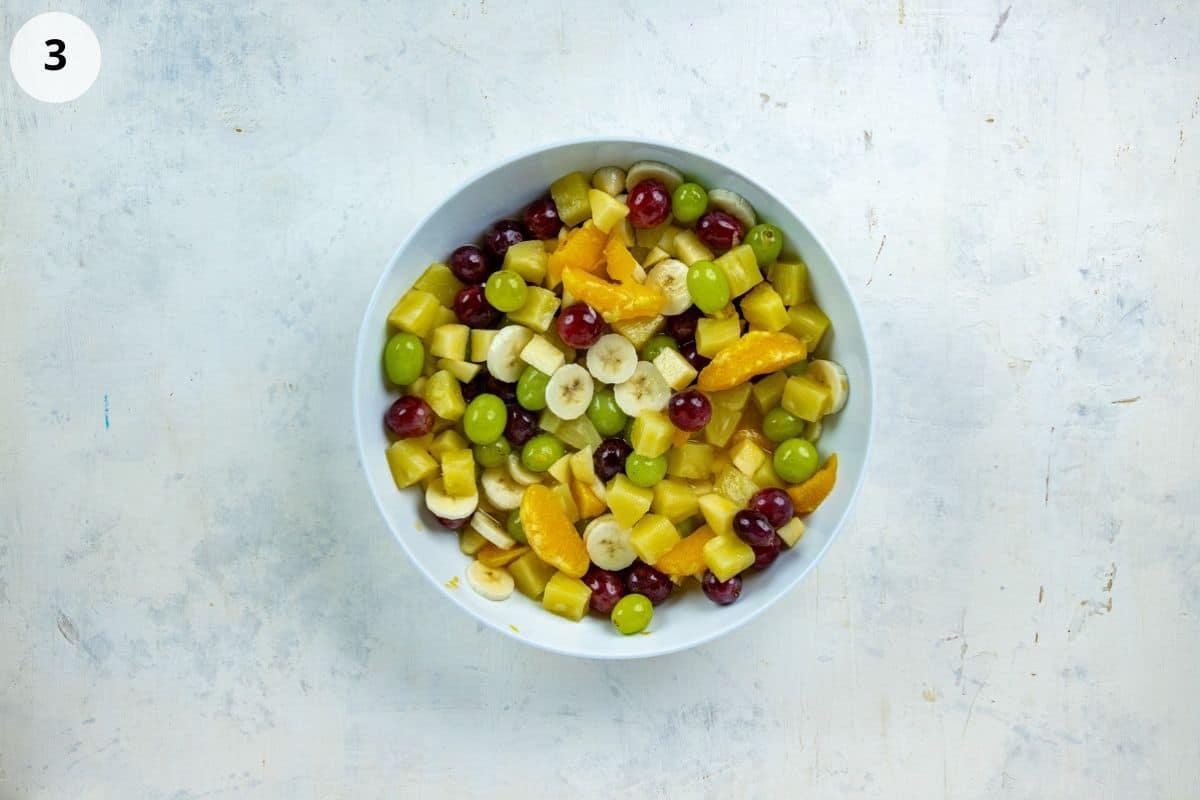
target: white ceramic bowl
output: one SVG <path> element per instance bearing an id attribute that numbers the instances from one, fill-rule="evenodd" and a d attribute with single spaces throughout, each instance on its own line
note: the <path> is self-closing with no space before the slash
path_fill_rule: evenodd
<path id="1" fill-rule="evenodd" d="M 873 389 L 871 365 L 860 315 L 843 275 L 820 240 L 778 196 L 742 174 L 703 155 L 665 144 L 625 139 L 597 139 L 552 145 L 508 159 L 457 188 L 411 231 L 384 270 L 364 316 L 357 345 L 353 393 L 353 404 L 360 458 L 377 505 L 394 536 L 434 588 L 477 619 L 505 635 L 549 651 L 590 658 L 623 659 L 671 653 L 709 641 L 751 620 L 795 586 L 818 562 L 842 527 L 862 483 L 873 428 Z M 767 572 L 747 575 L 740 601 L 726 608 L 713 605 L 696 586 L 658 607 L 648 635 L 620 636 L 605 619 L 591 616 L 577 623 L 554 616 L 517 592 L 505 602 L 490 602 L 471 591 L 463 575 L 470 560 L 458 550 L 458 537 L 431 522 L 418 489 L 397 490 L 383 454 L 388 443 L 382 422 L 384 412 L 397 395 L 385 386 L 380 357 L 388 334 L 385 316 L 430 262 L 444 261 L 456 246 L 475 239 L 494 220 L 512 216 L 545 193 L 550 183 L 565 173 L 613 164 L 625 167 L 640 159 L 662 160 L 708 188 L 728 188 L 745 196 L 763 220 L 777 224 L 785 232 L 786 250 L 800 254 L 808 265 L 814 297 L 833 322 L 821 350 L 846 368 L 850 384 L 849 400 L 842 413 L 826 421 L 819 448 L 823 455 L 838 452 L 839 470 L 835 491 L 806 521 L 807 532 L 795 548 L 784 552 Z M 775 625 L 792 626 L 786 617 L 776 617 Z M 445 584 L 460 575 L 457 589 Z M 763 635 L 781 635 L 763 628 Z"/>

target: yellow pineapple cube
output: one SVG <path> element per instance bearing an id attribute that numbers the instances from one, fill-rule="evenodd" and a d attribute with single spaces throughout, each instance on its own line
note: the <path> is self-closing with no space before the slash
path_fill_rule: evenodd
<path id="1" fill-rule="evenodd" d="M 592 591 L 583 581 L 560 572 L 556 572 L 545 585 L 542 597 L 542 605 L 546 610 L 573 621 L 579 621 L 587 611 Z"/>
<path id="2" fill-rule="evenodd" d="M 655 564 L 661 556 L 672 549 L 682 538 L 670 520 L 658 514 L 647 514 L 631 529 L 630 542 L 635 552 L 642 561 L 651 565 Z"/>
<path id="3" fill-rule="evenodd" d="M 675 244 L 676 237 L 683 233 L 683 229 L 668 223 L 659 238 L 656 246 L 674 256 L 676 255 Z"/>
<path id="4" fill-rule="evenodd" d="M 759 488 L 748 476 L 731 464 L 722 469 L 717 475 L 714 484 L 714 490 L 718 493 L 725 496 L 737 507 L 742 507 L 746 505 L 751 497 Z"/>
<path id="5" fill-rule="evenodd" d="M 472 329 L 470 335 L 470 362 L 481 363 L 485 362 L 492 342 L 498 332 L 497 330 L 481 329 Z"/>
<path id="6" fill-rule="evenodd" d="M 696 340 L 697 353 L 711 359 L 722 349 L 736 342 L 741 336 L 740 320 L 736 316 L 723 318 L 702 318 L 697 321 Z"/>
<path id="7" fill-rule="evenodd" d="M 557 572 L 555 568 L 542 561 L 531 549 L 509 565 L 508 569 L 514 580 L 515 586 L 521 593 L 534 600 L 540 599 L 548 583 Z"/>
<path id="8" fill-rule="evenodd" d="M 433 436 L 428 451 L 432 457 L 440 461 L 445 453 L 454 450 L 471 449 L 471 444 L 455 430 L 449 429 Z"/>
<path id="9" fill-rule="evenodd" d="M 786 484 L 779 478 L 774 469 L 772 459 L 767 457 L 763 463 L 755 472 L 751 477 L 757 486 L 761 488 L 786 488 Z"/>
<path id="10" fill-rule="evenodd" d="M 729 441 L 741 418 L 741 411 L 730 407 L 721 405 L 714 402 L 712 406 L 712 415 L 709 422 L 703 430 L 705 441 L 718 447 L 724 447 Z"/>
<path id="11" fill-rule="evenodd" d="M 443 481 L 446 493 L 453 497 L 466 497 L 478 494 L 478 489 L 476 480 L 474 454 L 472 450 L 468 448 L 447 451 L 442 454 L 441 463 Z"/>
<path id="12" fill-rule="evenodd" d="M 573 523 L 577 522 L 582 518 L 582 514 L 579 508 L 572 491 L 572 487 L 567 483 L 560 483 L 551 488 L 551 492 L 555 499 L 561 506 L 564 510 L 569 520 Z"/>
<path id="13" fill-rule="evenodd" d="M 777 533 L 788 547 L 794 547 L 805 532 L 805 524 L 797 517 L 793 517 L 789 522 L 777 529 Z"/>
<path id="14" fill-rule="evenodd" d="M 459 542 L 460 550 L 464 555 L 473 556 L 486 545 L 488 544 L 488 540 L 479 533 L 468 527 L 463 529 L 459 535 Z"/>
<path id="15" fill-rule="evenodd" d="M 431 330 L 446 325 L 455 324 L 459 321 L 454 311 L 450 308 L 444 306 L 440 306 L 435 310 L 434 318 Z"/>
<path id="16" fill-rule="evenodd" d="M 593 448 L 588 446 L 569 456 L 571 474 L 578 480 L 586 484 L 592 484 L 597 478 L 594 467 L 593 454 Z"/>
<path id="17" fill-rule="evenodd" d="M 650 228 L 635 229 L 635 237 L 636 245 L 650 250 L 658 246 L 661 239 L 668 228 L 672 227 L 670 217 L 668 220 Z"/>
<path id="18" fill-rule="evenodd" d="M 777 261 L 768 268 L 768 279 L 780 296 L 785 305 L 789 307 L 801 303 L 807 302 L 810 298 L 808 286 L 808 272 L 806 264 L 802 262 L 787 262 Z"/>
<path id="19" fill-rule="evenodd" d="M 727 390 L 709 393 L 709 397 L 713 405 L 731 409 L 738 412 L 744 410 L 748 402 L 752 389 L 752 384 L 744 383 Z"/>
<path id="20" fill-rule="evenodd" d="M 549 327 L 560 304 L 560 300 L 554 292 L 538 286 L 528 286 L 527 291 L 527 298 L 525 304 L 519 309 L 508 314 L 509 321 L 522 324 L 540 333 L 545 333 Z"/>
<path id="21" fill-rule="evenodd" d="M 696 379 L 698 372 L 677 350 L 667 347 L 662 350 L 652 363 L 657 367 L 665 380 L 673 390 L 678 391 L 688 386 Z"/>
<path id="22" fill-rule="evenodd" d="M 571 463 L 572 454 L 567 454 L 556 460 L 547 471 L 558 483 L 568 483 L 571 477 Z"/>
<path id="23" fill-rule="evenodd" d="M 442 306 L 449 308 L 453 306 L 456 295 L 463 288 L 463 284 L 455 277 L 447 264 L 438 262 L 430 265 L 418 280 L 414 284 L 415 289 L 422 290 L 434 295 Z"/>
<path id="24" fill-rule="evenodd" d="M 414 289 L 404 294 L 388 314 L 388 322 L 398 329 L 412 333 L 423 339 L 433 327 L 438 310 L 443 307 L 436 296 L 423 290 Z"/>
<path id="25" fill-rule="evenodd" d="M 451 324 L 438 327 L 432 330 L 429 346 L 430 353 L 435 357 L 462 361 L 466 359 L 470 328 L 462 324 Z"/>
<path id="26" fill-rule="evenodd" d="M 830 320 L 819 307 L 810 302 L 793 306 L 789 311 L 789 323 L 786 330 L 795 336 L 806 344 L 808 353 L 812 353 L 817 347 L 830 325 Z"/>
<path id="27" fill-rule="evenodd" d="M 635 486 L 624 474 L 618 473 L 607 487 L 606 496 L 607 504 L 616 519 L 626 528 L 630 528 L 648 512 L 653 499 L 653 490 Z"/>
<path id="28" fill-rule="evenodd" d="M 703 552 L 704 560 L 709 570 L 721 581 L 726 581 L 750 567 L 755 562 L 755 553 L 750 546 L 732 534 L 719 534 L 704 545 Z"/>
<path id="29" fill-rule="evenodd" d="M 711 480 L 695 480 L 689 482 L 694 494 L 699 498 L 705 495 L 713 492 L 713 485 Z"/>
<path id="30" fill-rule="evenodd" d="M 713 456 L 713 448 L 707 444 L 689 441 L 680 447 L 672 448 L 668 456 L 668 474 L 674 477 L 697 480 L 706 479 L 711 473 L 711 463 Z"/>
<path id="31" fill-rule="evenodd" d="M 539 427 L 546 432 L 557 435 L 564 423 L 562 419 L 553 414 L 549 409 L 544 409 L 539 417 Z"/>
<path id="32" fill-rule="evenodd" d="M 781 401 L 781 405 L 785 410 L 799 418 L 811 422 L 819 421 L 830 401 L 830 392 L 827 386 L 805 376 L 790 376 L 787 381 Z"/>
<path id="33" fill-rule="evenodd" d="M 458 380 L 448 370 L 440 370 L 429 377 L 425 389 L 424 398 L 436 414 L 443 419 L 455 421 L 461 418 L 465 410 L 465 404 Z"/>
<path id="34" fill-rule="evenodd" d="M 438 469 L 438 464 L 429 453 L 412 439 L 402 439 L 391 444 L 386 451 L 387 462 L 397 487 L 403 489 L 435 476 Z"/>
<path id="35" fill-rule="evenodd" d="M 692 488 L 686 482 L 675 479 L 664 479 L 653 487 L 654 496 L 651 507 L 653 512 L 667 518 L 674 523 L 678 523 L 685 519 L 699 513 L 698 498 Z"/>
<path id="36" fill-rule="evenodd" d="M 613 322 L 611 327 L 630 341 L 636 349 L 640 350 L 650 338 L 663 330 L 665 326 L 665 317 L 660 314 L 653 317 L 645 317 Z"/>
<path id="37" fill-rule="evenodd" d="M 597 228 L 607 235 L 629 214 L 629 207 L 602 190 L 596 189 L 590 189 L 588 195 L 592 219 Z"/>
<path id="38" fill-rule="evenodd" d="M 565 357 L 563 353 L 544 337 L 540 335 L 534 335 L 521 351 L 520 356 L 521 360 L 548 376 L 552 374 L 565 363 Z"/>
<path id="39" fill-rule="evenodd" d="M 541 242 L 537 240 L 530 240 L 511 245 L 508 249 L 504 257 L 502 268 L 517 273 L 530 285 L 541 284 L 547 273 L 549 256 Z"/>
<path id="40" fill-rule="evenodd" d="M 630 434 L 630 441 L 635 452 L 641 455 L 653 458 L 662 455 L 670 449 L 675 428 L 666 416 L 660 412 L 652 411 L 643 411 L 638 415 L 633 424 Z"/>
<path id="41" fill-rule="evenodd" d="M 564 226 L 569 227 L 577 226 L 591 215 L 591 210 L 588 194 L 590 190 L 590 178 L 582 172 L 574 172 L 557 179 L 550 187 L 550 193 Z"/>
<path id="42" fill-rule="evenodd" d="M 656 246 L 648 250 L 641 262 L 644 268 L 648 269 L 656 264 L 668 259 L 671 257 L 666 251 Z"/>
<path id="43" fill-rule="evenodd" d="M 768 282 L 762 282 L 757 285 L 742 299 L 741 306 L 742 315 L 749 323 L 751 329 L 779 332 L 789 325 L 790 319 L 782 298 Z"/>
<path id="44" fill-rule="evenodd" d="M 750 439 L 746 438 L 738 442 L 730 451 L 730 459 L 734 467 L 744 475 L 751 476 L 768 460 L 767 454 Z"/>
<path id="45" fill-rule="evenodd" d="M 736 297 L 740 296 L 761 282 L 763 278 L 758 266 L 751 247 L 743 243 L 729 251 L 713 261 L 724 271 L 730 285 L 731 296 Z"/>
<path id="46" fill-rule="evenodd" d="M 595 447 L 601 443 L 602 438 L 589 418 L 584 415 L 572 420 L 559 422 L 553 433 L 566 444 L 574 448 L 581 449 L 587 447 Z"/>
<path id="47" fill-rule="evenodd" d="M 692 230 L 684 230 L 675 236 L 672 243 L 674 248 L 675 258 L 689 266 L 700 260 L 710 261 L 715 257 L 712 252 L 699 238 Z"/>
<path id="48" fill-rule="evenodd" d="M 753 384 L 751 390 L 756 405 L 759 411 L 764 414 L 779 405 L 788 376 L 783 372 L 776 372 L 764 378 Z"/>
<path id="49" fill-rule="evenodd" d="M 448 371 L 457 379 L 462 383 L 467 383 L 474 379 L 481 369 L 483 365 L 462 361 L 444 358 L 437 360 L 436 365 L 439 370 L 444 370 Z"/>
<path id="50" fill-rule="evenodd" d="M 724 495 L 715 493 L 709 493 L 699 497 L 698 502 L 700 512 L 711 529 L 718 535 L 733 535 L 732 522 L 733 517 L 739 509 L 741 505 L 736 505 Z"/>

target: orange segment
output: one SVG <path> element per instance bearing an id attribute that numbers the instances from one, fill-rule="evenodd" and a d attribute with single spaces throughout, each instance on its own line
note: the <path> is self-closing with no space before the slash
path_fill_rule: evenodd
<path id="1" fill-rule="evenodd" d="M 567 266 L 562 273 L 564 289 L 575 298 L 581 300 L 600 312 L 605 321 L 612 322 L 644 317 L 651 317 L 659 313 L 666 303 L 666 296 L 658 289 L 633 282 L 615 284 L 584 271 Z"/>
<path id="2" fill-rule="evenodd" d="M 585 519 L 597 516 L 603 513 L 607 508 L 605 501 L 588 485 L 578 480 L 571 480 L 571 492 L 579 511 L 581 518 Z"/>
<path id="3" fill-rule="evenodd" d="M 517 545 L 510 549 L 506 550 L 500 548 L 494 544 L 488 543 L 476 553 L 476 559 L 490 568 L 504 567 L 524 555 L 530 548 L 524 545 Z"/>
<path id="4" fill-rule="evenodd" d="M 623 241 L 614 236 L 609 238 L 608 242 L 604 249 L 608 276 L 619 282 L 632 281 L 634 272 L 638 264 L 625 245 Z"/>
<path id="5" fill-rule="evenodd" d="M 571 577 L 582 577 L 587 571 L 590 561 L 584 542 L 549 488 L 541 484 L 531 486 L 524 492 L 519 511 L 520 517 L 529 545 L 539 558 Z"/>
<path id="6" fill-rule="evenodd" d="M 819 469 L 805 482 L 789 487 L 787 491 L 792 500 L 796 514 L 803 514 L 812 513 L 826 498 L 834 487 L 836 479 L 838 462 L 836 452 L 827 459 L 823 466 Z"/>
<path id="7" fill-rule="evenodd" d="M 675 429 L 672 435 L 672 446 L 676 448 L 682 447 L 684 445 L 690 440 L 691 434 L 690 432 L 679 429 Z"/>
<path id="8" fill-rule="evenodd" d="M 587 224 L 568 233 L 566 238 L 550 256 L 548 260 L 548 285 L 552 287 L 558 284 L 565 269 L 574 269 L 590 272 L 598 271 L 608 237 L 593 225 Z"/>
<path id="9" fill-rule="evenodd" d="M 703 391 L 719 391 L 729 389 L 744 383 L 754 376 L 775 372 L 804 359 L 808 353 L 804 343 L 790 334 L 780 332 L 750 331 L 733 343 L 718 352 L 710 364 L 701 371 L 698 378 L 698 388 Z"/>
<path id="10" fill-rule="evenodd" d="M 706 525 L 699 528 L 681 540 L 655 563 L 655 568 L 669 576 L 680 578 L 703 573 L 706 568 L 703 552 L 704 545 L 716 535 L 710 527 Z"/>

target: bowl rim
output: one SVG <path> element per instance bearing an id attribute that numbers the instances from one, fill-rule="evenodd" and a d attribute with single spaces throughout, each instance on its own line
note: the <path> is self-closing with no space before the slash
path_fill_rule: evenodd
<path id="1" fill-rule="evenodd" d="M 387 528 L 411 562 L 438 592 L 477 621 L 498 632 L 525 645 L 562 656 L 605 661 L 635 660 L 668 655 L 699 647 L 751 622 L 786 596 L 815 568 L 838 537 L 854 509 L 868 471 L 875 433 L 876 401 L 872 350 L 860 306 L 843 271 L 822 238 L 781 194 L 772 190 L 740 168 L 712 155 L 680 145 L 646 137 L 615 135 L 611 136 L 588 136 L 560 139 L 526 148 L 473 172 L 460 181 L 411 227 L 384 266 L 364 310 L 355 347 L 351 404 L 358 459 L 374 503 Z M 868 394 L 866 443 L 863 452 L 862 465 L 843 512 L 820 549 L 772 599 L 753 611 L 713 627 L 691 640 L 650 651 L 601 653 L 581 651 L 525 636 L 498 622 L 481 615 L 451 591 L 415 556 L 402 536 L 394 529 L 368 474 L 363 423 L 358 412 L 366 342 L 375 335 L 370 313 L 379 301 L 390 273 L 418 233 L 455 198 L 477 181 L 520 160 L 551 150 L 589 144 L 601 144 L 657 147 L 714 163 L 732 172 L 764 195 L 772 198 L 801 223 L 833 267 L 832 277 L 838 281 L 848 298 L 862 336 L 865 373 Z"/>

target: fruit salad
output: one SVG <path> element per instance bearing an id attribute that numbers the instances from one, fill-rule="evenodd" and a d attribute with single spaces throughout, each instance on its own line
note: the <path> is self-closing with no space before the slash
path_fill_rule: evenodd
<path id="1" fill-rule="evenodd" d="M 464 244 L 427 269 L 387 316 L 392 333 L 382 353 L 387 381 L 399 395 L 383 417 L 392 442 L 385 453 L 397 488 L 419 487 L 438 527 L 458 533 L 468 586 L 487 600 L 504 601 L 516 592 L 575 622 L 590 612 L 608 617 L 621 634 L 644 632 L 658 606 L 696 585 L 717 606 L 737 602 L 747 574 L 767 569 L 805 534 L 804 516 L 815 510 L 834 488 L 838 456 L 818 451 L 823 422 L 845 406 L 849 384 L 843 367 L 819 354 L 831 322 L 810 296 L 808 268 L 777 226 L 760 220 L 746 199 L 727 189 L 702 187 L 665 163 L 646 161 L 565 175 L 519 215 L 493 223 L 480 242 Z"/>

